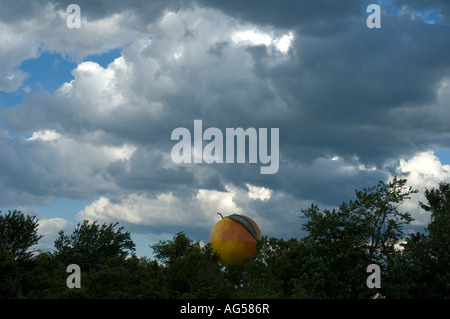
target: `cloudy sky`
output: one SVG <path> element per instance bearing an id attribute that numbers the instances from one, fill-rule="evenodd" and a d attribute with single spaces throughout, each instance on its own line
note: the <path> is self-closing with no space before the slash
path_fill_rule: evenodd
<path id="1" fill-rule="evenodd" d="M 0 211 L 16 209 L 39 216 L 42 250 L 52 250 L 58 230 L 70 231 L 83 219 L 119 223 L 132 233 L 139 255 L 151 255 L 149 245 L 183 231 L 194 240 L 208 241 L 210 230 L 219 219 L 217 212 L 246 214 L 256 221 L 265 235 L 283 238 L 302 237 L 300 211 L 315 202 L 321 209 L 334 207 L 353 198 L 355 189 L 373 186 L 396 176 L 408 178 L 408 184 L 421 191 L 450 180 L 450 2 L 445 0 L 422 1 L 384 0 L 257 1 L 160 0 L 106 1 L 0 0 Z M 279 128 L 279 170 L 274 174 L 260 174 L 261 163 L 175 163 L 170 156 L 176 142 L 170 138 L 173 130 L 181 126 L 194 133 L 194 120 L 202 120 L 203 130 L 213 127 L 225 132 L 227 128 Z M 424 198 L 418 195 L 402 206 L 410 211 L 415 219 L 412 228 L 419 229 L 427 224 L 430 216 L 419 209 L 417 203 Z M 80 7 L 81 28 L 68 28 L 66 8 L 72 3 Z M 378 3 L 381 10 L 381 28 L 369 28 L 367 6 Z"/>

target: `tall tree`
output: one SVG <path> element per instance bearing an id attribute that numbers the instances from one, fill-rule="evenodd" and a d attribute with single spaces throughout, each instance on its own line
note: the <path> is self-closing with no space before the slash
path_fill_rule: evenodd
<path id="1" fill-rule="evenodd" d="M 414 257 L 414 261 L 419 267 L 420 274 L 417 277 L 420 281 L 421 286 L 425 288 L 420 293 L 424 294 L 429 298 L 450 298 L 450 183 L 440 183 L 438 188 L 433 188 L 425 191 L 425 196 L 427 200 L 427 204 L 420 202 L 419 205 L 426 211 L 431 213 L 431 219 L 425 231 L 425 235 L 418 235 L 413 238 L 410 251 L 415 252 Z M 422 248 L 422 252 L 418 251 Z"/>
<path id="2" fill-rule="evenodd" d="M 4 215 L 0 214 L 0 250 L 9 254 L 13 259 L 22 260 L 28 260 L 36 250 L 32 247 L 43 237 L 37 234 L 38 224 L 38 219 L 34 216 L 24 214 L 20 211 L 15 210 L 11 211 Z"/>
<path id="3" fill-rule="evenodd" d="M 135 244 L 131 239 L 130 232 L 124 232 L 122 227 L 117 227 L 118 223 L 105 224 L 100 225 L 95 221 L 91 223 L 86 220 L 78 226 L 70 235 L 66 235 L 64 231 L 59 231 L 59 236 L 55 241 L 55 255 L 58 261 L 66 265 L 73 263 L 77 264 L 84 270 L 89 270 L 108 261 L 123 261 L 129 255 L 133 253 L 135 249 Z"/>
<path id="4" fill-rule="evenodd" d="M 438 189 L 434 188 L 430 190 L 426 189 L 425 194 L 428 204 L 419 203 L 424 210 L 431 213 L 431 220 L 427 227 L 430 249 L 430 255 L 436 262 L 439 268 L 449 274 L 450 270 L 450 183 L 440 183 Z M 446 282 L 450 285 L 450 279 Z"/>
<path id="5" fill-rule="evenodd" d="M 163 241 L 151 246 L 154 251 L 155 257 L 164 267 L 162 272 L 164 280 L 164 298 L 225 298 L 229 297 L 229 287 L 224 284 L 224 278 L 219 261 L 219 257 L 213 253 L 209 244 L 204 245 L 197 241 L 195 243 L 182 232 L 178 232 L 173 238 L 173 240 Z"/>
<path id="6" fill-rule="evenodd" d="M 235 288 L 233 297 L 246 299 L 251 298 L 279 298 L 311 298 L 303 285 L 303 276 L 306 268 L 304 266 L 309 256 L 304 256 L 304 250 L 301 243 L 297 239 L 291 238 L 287 240 L 264 236 L 257 243 L 257 251 L 255 255 L 227 266 L 225 272 L 227 279 Z"/>
<path id="7" fill-rule="evenodd" d="M 409 212 L 402 212 L 397 209 L 406 200 L 410 198 L 410 194 L 418 192 L 410 187 L 406 187 L 406 179 L 394 179 L 387 183 L 380 181 L 376 186 L 356 191 L 356 199 L 341 204 L 338 210 L 324 210 L 322 214 L 316 204 L 303 211 L 303 216 L 309 220 L 302 227 L 310 233 L 303 241 L 308 242 L 313 249 L 311 255 L 317 261 L 323 261 L 326 265 L 314 265 L 323 271 L 321 275 L 324 284 L 316 291 L 320 295 L 328 294 L 331 298 L 362 297 L 367 291 L 363 288 L 367 275 L 366 268 L 369 264 L 376 263 L 383 269 L 386 265 L 387 258 L 395 252 L 395 244 L 402 240 L 404 225 L 408 224 L 413 220 Z"/>
<path id="8" fill-rule="evenodd" d="M 41 236 L 37 234 L 38 224 L 38 219 L 34 216 L 23 214 L 21 211 L 13 210 L 4 215 L 0 214 L 0 298 L 12 298 L 23 297 L 24 291 L 24 287 L 25 275 L 32 260 L 32 257 L 36 250 L 33 246 L 37 244 Z"/>
<path id="9" fill-rule="evenodd" d="M 429 223 L 425 229 L 424 233 L 419 232 L 410 234 L 403 245 L 404 249 L 396 254 L 389 263 L 388 273 L 385 281 L 389 291 L 386 293 L 393 298 L 411 298 L 415 299 L 430 298 L 450 298 L 450 183 L 440 183 L 438 188 L 426 189 L 425 194 L 428 203 L 419 202 L 419 206 L 429 213 L 431 218 Z"/>

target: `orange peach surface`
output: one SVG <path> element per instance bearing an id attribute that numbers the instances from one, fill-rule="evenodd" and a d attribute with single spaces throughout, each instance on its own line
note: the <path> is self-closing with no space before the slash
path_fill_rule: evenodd
<path id="1" fill-rule="evenodd" d="M 261 231 L 255 222 L 247 216 L 234 214 L 223 218 L 218 222 L 216 223 L 211 232 L 209 240 L 212 250 L 218 254 L 223 264 L 228 265 L 235 261 L 238 261 L 255 254 L 256 250 L 256 244 L 257 240 L 261 240 Z"/>

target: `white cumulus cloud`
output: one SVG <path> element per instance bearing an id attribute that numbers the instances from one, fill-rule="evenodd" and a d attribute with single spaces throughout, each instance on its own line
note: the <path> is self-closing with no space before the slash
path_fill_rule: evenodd
<path id="1" fill-rule="evenodd" d="M 419 191 L 411 196 L 411 199 L 404 203 L 402 209 L 408 210 L 412 215 L 415 220 L 412 224 L 416 225 L 427 225 L 430 220 L 430 213 L 423 210 L 418 207 L 418 202 L 427 203 L 424 193 L 426 189 L 438 188 L 440 182 L 448 182 L 450 179 L 450 165 L 443 165 L 433 151 L 419 152 L 409 159 L 401 159 L 397 169 L 398 176 L 407 179 L 407 185 Z"/>

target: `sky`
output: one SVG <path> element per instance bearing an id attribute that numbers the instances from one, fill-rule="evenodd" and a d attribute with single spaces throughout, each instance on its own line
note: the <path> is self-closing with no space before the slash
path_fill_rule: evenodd
<path id="1" fill-rule="evenodd" d="M 237 213 L 252 217 L 264 235 L 280 238 L 303 237 L 301 211 L 316 203 L 321 210 L 333 208 L 354 198 L 355 191 L 391 180 L 395 176 L 408 179 L 407 185 L 420 191 L 400 207 L 409 212 L 415 220 L 406 231 L 423 231 L 431 216 L 419 208 L 418 201 L 424 201 L 423 192 L 450 180 L 450 2 L 445 0 L 388 0 L 248 1 L 171 0 L 167 1 L 110 1 L 0 0 L 0 190 L 0 211 L 16 210 L 39 217 L 40 250 L 51 251 L 59 230 L 69 233 L 83 220 L 111 223 L 119 222 L 135 241 L 137 256 L 152 256 L 151 245 L 183 231 L 193 240 L 208 242 L 210 231 L 221 216 Z M 182 140 L 171 138 L 175 129 L 184 128 L 195 138 L 194 120 L 202 120 L 202 132 L 223 132 L 223 141 L 214 135 L 215 152 L 208 155 L 225 158 L 226 129 L 254 128 L 259 142 L 256 163 L 247 156 L 243 162 L 210 162 L 204 152 L 197 164 L 201 149 L 213 141 L 200 134 L 200 144 L 192 145 L 192 163 L 174 161 L 171 150 Z M 278 145 L 278 171 L 262 175 L 261 144 L 273 152 Z M 379 28 L 368 27 L 373 12 L 366 10 L 372 3 L 380 7 Z M 72 2 L 79 7 L 80 28 L 72 26 L 73 11 L 66 12 Z M 265 128 L 270 132 L 265 145 L 260 130 Z M 279 128 L 278 140 L 274 141 L 273 128 Z"/>

